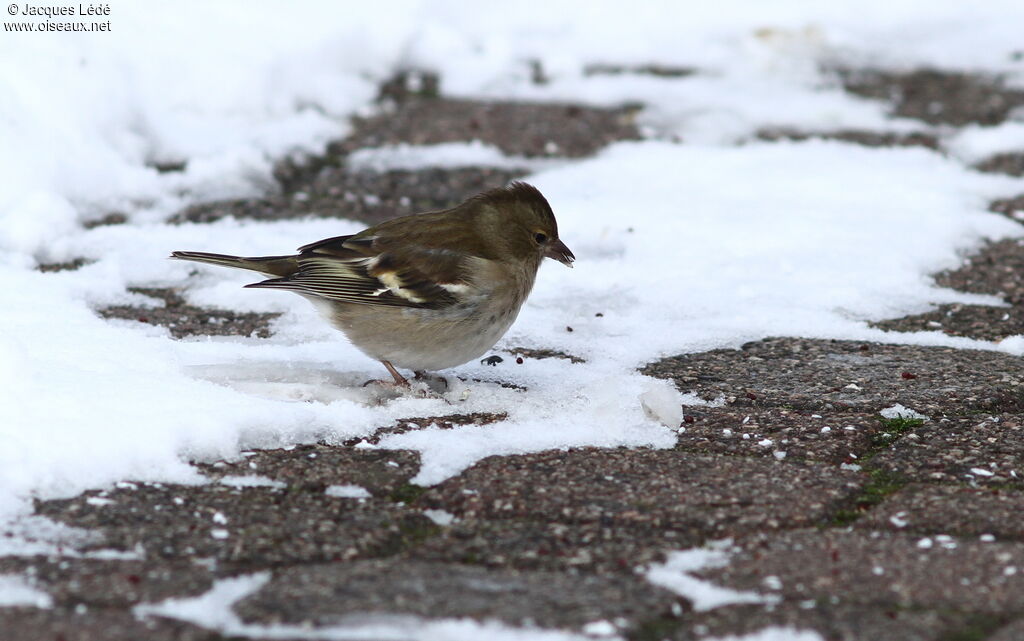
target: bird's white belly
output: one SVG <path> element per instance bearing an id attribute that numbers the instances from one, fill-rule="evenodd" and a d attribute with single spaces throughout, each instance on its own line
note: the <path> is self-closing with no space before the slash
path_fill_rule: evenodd
<path id="1" fill-rule="evenodd" d="M 388 361 L 397 367 L 419 371 L 435 371 L 460 365 L 483 355 L 505 334 L 518 315 L 519 306 L 487 304 L 460 312 L 441 313 L 437 311 L 396 307 L 365 307 L 352 314 L 351 306 L 334 304 L 314 300 L 318 309 L 362 351 L 376 360 Z"/>

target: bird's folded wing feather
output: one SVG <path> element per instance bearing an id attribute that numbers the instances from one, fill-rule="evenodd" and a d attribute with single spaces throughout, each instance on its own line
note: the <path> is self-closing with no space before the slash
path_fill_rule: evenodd
<path id="1" fill-rule="evenodd" d="M 465 256 L 458 252 L 412 244 L 392 247 L 384 251 L 374 237 L 343 236 L 322 241 L 302 247 L 297 258 L 299 269 L 287 277 L 268 280 L 249 286 L 286 289 L 335 301 L 359 304 L 437 309 L 459 304 L 473 289 L 464 276 Z"/>

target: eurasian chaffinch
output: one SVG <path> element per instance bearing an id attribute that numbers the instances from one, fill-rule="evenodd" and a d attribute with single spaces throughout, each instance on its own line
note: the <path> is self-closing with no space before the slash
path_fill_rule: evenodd
<path id="1" fill-rule="evenodd" d="M 360 350 L 383 363 L 399 386 L 409 384 L 395 367 L 421 372 L 452 367 L 481 356 L 507 332 L 532 288 L 541 261 L 547 256 L 571 267 L 575 257 L 558 236 L 557 224 L 549 203 L 534 186 L 516 181 L 508 186 L 484 192 L 451 209 L 398 217 L 352 235 L 329 238 L 300 247 L 296 256 L 240 257 L 202 252 L 174 251 L 170 257 L 258 271 L 272 278 L 246 287 L 292 290 L 312 301 L 322 314 Z"/>

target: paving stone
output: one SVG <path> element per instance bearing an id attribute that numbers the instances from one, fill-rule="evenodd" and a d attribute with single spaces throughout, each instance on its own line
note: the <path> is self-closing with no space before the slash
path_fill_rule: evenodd
<path id="1" fill-rule="evenodd" d="M 897 133 L 893 132 L 876 132 L 865 130 L 807 131 L 786 128 L 769 128 L 760 130 L 756 133 L 756 137 L 761 140 L 770 141 L 787 140 L 800 141 L 811 139 L 827 139 L 853 143 L 871 147 L 900 147 L 919 146 L 937 150 L 941 147 L 936 135 L 923 132 Z"/>
<path id="2" fill-rule="evenodd" d="M 1000 77 L 952 72 L 930 69 L 921 69 L 908 72 L 897 72 L 878 70 L 839 70 L 839 77 L 847 91 L 865 97 L 891 102 L 893 115 L 918 119 L 931 124 L 947 124 L 957 126 L 972 124 L 995 125 L 1005 121 L 1013 110 L 1024 104 L 1024 91 L 1008 87 Z"/>
<path id="3" fill-rule="evenodd" d="M 983 485 L 1024 484 L 1024 430 L 1021 414 L 1001 414 L 992 416 L 977 415 L 929 421 L 913 429 L 889 448 L 872 459 L 872 466 L 911 480 L 955 482 Z"/>
<path id="4" fill-rule="evenodd" d="M 597 523 L 608 528 L 626 528 L 663 538 L 665 530 L 678 530 L 684 539 L 696 530 L 710 537 L 729 536 L 750 530 L 795 527 L 823 522 L 839 504 L 858 491 L 863 477 L 829 465 L 797 462 L 785 464 L 772 460 L 697 455 L 669 450 L 583 449 L 486 458 L 458 476 L 428 490 L 418 503 L 422 506 L 443 509 L 462 519 L 521 520 L 572 524 Z"/>
<path id="5" fill-rule="evenodd" d="M 583 572 L 632 574 L 639 568 L 662 562 L 666 551 L 700 546 L 707 538 L 705 529 L 698 524 L 686 525 L 667 524 L 660 528 L 637 528 L 605 522 L 558 522 L 558 515 L 552 514 L 552 521 L 507 519 L 463 518 L 444 528 L 441 535 L 429 538 L 406 553 L 409 558 L 467 564 L 498 568 L 505 567 L 527 570 L 547 570 L 575 574 Z"/>
<path id="6" fill-rule="evenodd" d="M 983 172 L 1007 174 L 1013 176 L 1024 176 L 1024 153 L 1018 152 L 1009 152 L 994 155 L 976 164 L 975 168 Z"/>
<path id="7" fill-rule="evenodd" d="M 708 400 L 723 398 L 727 406 L 759 408 L 782 407 L 809 410 L 876 412 L 898 403 L 932 417 L 965 412 L 1024 410 L 1024 359 L 1000 353 L 949 348 L 894 345 L 848 341 L 789 338 L 772 338 L 745 344 L 738 350 L 724 349 L 667 358 L 642 368 L 644 374 L 673 380 L 681 392 L 692 392 Z"/>
<path id="8" fill-rule="evenodd" d="M 398 144 L 424 145 L 479 140 L 497 147 L 508 155 L 532 157 L 585 157 L 614 141 L 640 139 L 640 134 L 633 121 L 637 107 L 606 108 L 564 103 L 503 102 L 445 98 L 408 100 L 381 114 L 355 120 L 353 134 L 339 145 L 347 150 Z"/>
<path id="9" fill-rule="evenodd" d="M 698 70 L 694 68 L 674 65 L 652 64 L 625 65 L 620 64 L 600 63 L 596 64 L 589 64 L 584 67 L 584 75 L 588 76 L 603 75 L 642 75 L 666 78 L 679 78 L 697 74 Z"/>
<path id="10" fill-rule="evenodd" d="M 173 289 L 142 288 L 130 288 L 130 291 L 147 295 L 163 301 L 163 306 L 146 307 L 131 305 L 109 306 L 96 311 L 102 318 L 131 320 L 166 327 L 175 338 L 199 335 L 212 336 L 256 336 L 267 339 L 271 334 L 271 322 L 281 314 L 273 313 L 247 313 L 228 310 L 198 307 L 190 305 Z"/>
<path id="11" fill-rule="evenodd" d="M 1024 194 L 1013 197 L 998 199 L 991 203 L 989 209 L 994 212 L 1002 214 L 1018 222 L 1024 222 Z"/>
<path id="12" fill-rule="evenodd" d="M 789 602 L 819 601 L 832 604 L 857 604 L 883 608 L 915 609 L 997 614 L 1020 611 L 1024 604 L 1024 544 L 929 538 L 903 534 L 834 529 L 789 531 L 756 535 L 740 542 L 740 551 L 732 556 L 727 566 L 698 572 L 700 576 L 722 586 L 776 595 Z"/>
<path id="13" fill-rule="evenodd" d="M 427 168 L 415 171 L 399 170 L 378 172 L 372 171 L 348 171 L 342 158 L 339 166 L 326 165 L 314 170 L 304 170 L 312 175 L 291 179 L 290 191 L 261 198 L 220 201 L 190 206 L 167 220 L 172 223 L 208 223 L 227 217 L 265 221 L 311 217 L 352 219 L 371 225 L 397 216 L 449 208 L 482 191 L 504 185 L 514 179 L 524 177 L 528 171 L 481 167 L 471 168 Z"/>
<path id="14" fill-rule="evenodd" d="M 247 453 L 238 461 L 194 464 L 214 481 L 225 477 L 254 476 L 263 477 L 286 484 L 290 490 L 321 492 L 329 485 L 356 485 L 362 487 L 375 497 L 387 497 L 419 471 L 419 453 L 400 450 L 377 450 L 355 449 L 322 445 L 303 445 L 288 449 L 262 450 Z"/>
<path id="15" fill-rule="evenodd" d="M 961 268 L 936 275 L 936 283 L 940 286 L 973 293 L 990 294 L 1002 297 L 1005 301 L 1015 306 L 1024 305 L 1024 239 L 1006 239 L 989 243 L 976 254 L 967 259 Z"/>
<path id="16" fill-rule="evenodd" d="M 702 453 L 814 460 L 837 464 L 855 463 L 873 447 L 880 430 L 878 415 L 828 412 L 824 414 L 776 408 L 759 408 L 748 411 L 694 406 L 685 408 L 683 432 L 679 434 L 677 449 Z"/>
<path id="17" fill-rule="evenodd" d="M 897 531 L 922 535 L 950 535 L 966 538 L 986 536 L 984 539 L 1024 541 L 1024 524 L 1019 516 L 1024 512 L 1024 491 L 1002 488 L 982 488 L 912 483 L 888 498 L 855 524 L 856 528 Z"/>
<path id="18" fill-rule="evenodd" d="M 211 588 L 214 576 L 208 567 L 192 563 L 173 562 L 169 563 L 132 560 L 106 560 L 85 558 L 9 557 L 0 557 L 0 574 L 16 574 L 26 577 L 35 587 L 50 594 L 58 606 L 72 607 L 84 604 L 89 607 L 110 608 L 120 607 L 126 608 L 142 602 L 151 602 L 179 596 L 196 596 Z"/>
<path id="19" fill-rule="evenodd" d="M 453 618 L 496 619 L 512 625 L 535 625 L 545 628 L 579 628 L 589 622 L 622 618 L 634 620 L 651 612 L 666 611 L 679 601 L 678 596 L 654 586 L 639 576 L 604 577 L 591 575 L 570 576 L 551 572 L 526 572 L 405 560 L 388 559 L 295 567 L 279 571 L 266 587 L 236 604 L 235 610 L 243 620 L 250 622 L 324 626 L 341 623 L 348 617 L 365 619 L 373 615 L 400 614 L 434 618 Z"/>
<path id="20" fill-rule="evenodd" d="M 1024 619 L 1018 619 L 1005 626 L 1000 628 L 991 636 L 987 637 L 987 641 L 1019 641 L 1024 638 Z"/>
<path id="21" fill-rule="evenodd" d="M 173 620 L 150 618 L 138 621 L 129 611 L 98 609 L 88 609 L 83 612 L 60 609 L 19 608 L 0 608 L 0 617 L 4 641 L 215 641 L 221 641 L 227 638 L 217 633 L 208 631 L 190 624 Z M 233 637 L 236 641 L 243 638 Z"/>
<path id="22" fill-rule="evenodd" d="M 964 336 L 981 340 L 997 341 L 1007 337 L 1024 333 L 1024 307 L 998 307 L 977 305 L 947 304 L 938 307 L 932 312 L 872 323 L 872 325 L 884 330 L 904 332 L 927 331 L 940 331 L 951 336 Z"/>
<path id="23" fill-rule="evenodd" d="M 105 539 L 93 547 L 130 551 L 140 546 L 148 559 L 213 559 L 219 569 L 247 569 L 285 563 L 312 562 L 393 554 L 437 529 L 429 519 L 392 501 L 331 497 L 318 488 L 277 489 L 262 487 L 234 487 L 218 484 L 200 486 L 140 485 L 136 488 L 87 493 L 76 498 L 38 502 L 36 512 L 67 524 L 101 532 Z"/>
<path id="24" fill-rule="evenodd" d="M 687 641 L 714 637 L 753 635 L 767 627 L 779 627 L 801 631 L 814 631 L 827 641 L 945 641 L 956 638 L 955 634 L 975 628 L 982 622 L 987 627 L 992 626 L 992 618 L 949 611 L 908 610 L 897 606 L 883 607 L 806 602 L 802 604 L 786 603 L 770 608 L 753 605 L 728 606 L 689 617 L 671 637 L 672 641 Z"/>

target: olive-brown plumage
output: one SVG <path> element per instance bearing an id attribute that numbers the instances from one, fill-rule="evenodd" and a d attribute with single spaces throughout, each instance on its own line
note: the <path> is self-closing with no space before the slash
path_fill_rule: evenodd
<path id="1" fill-rule="evenodd" d="M 273 278 L 246 287 L 284 289 L 304 295 L 364 353 L 382 362 L 400 385 L 407 383 L 395 366 L 420 371 L 445 369 L 481 356 L 509 329 L 531 289 L 541 261 L 547 256 L 571 267 L 575 257 L 559 238 L 555 217 L 545 198 L 535 187 L 519 181 L 481 194 L 449 210 L 400 217 L 369 228 L 356 234 L 325 239 L 302 247 L 293 255 L 249 258 L 199 252 L 173 252 L 171 257 L 258 271 Z"/>

